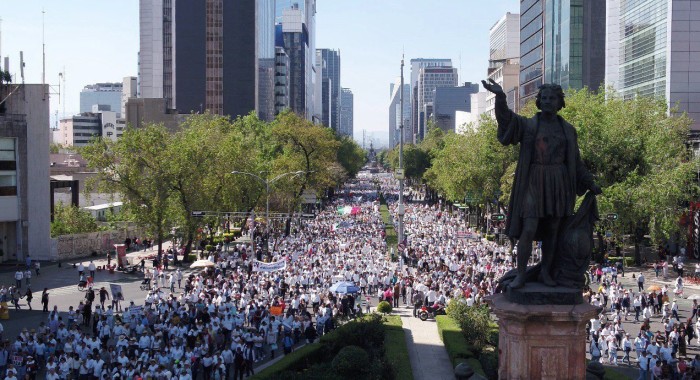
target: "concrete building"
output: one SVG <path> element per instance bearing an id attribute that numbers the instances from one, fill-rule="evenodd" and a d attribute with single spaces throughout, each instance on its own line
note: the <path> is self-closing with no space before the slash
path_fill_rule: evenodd
<path id="1" fill-rule="evenodd" d="M 93 139 L 101 137 L 110 140 L 115 141 L 122 136 L 126 124 L 124 119 L 118 117 L 116 112 L 108 110 L 109 107 L 102 107 L 96 104 L 91 111 L 60 120 L 57 142 L 64 146 L 80 147 L 88 145 Z"/>
<path id="2" fill-rule="evenodd" d="M 29 254 L 33 259 L 45 260 L 52 259 L 50 245 L 49 160 L 49 85 L 28 84 L 26 85 L 11 85 L 12 93 L 5 102 L 6 112 L 0 115 L 0 252 L 0 262 L 11 260 L 23 261 Z"/>
<path id="3" fill-rule="evenodd" d="M 491 27 L 489 35 L 490 45 L 490 49 L 489 66 L 487 76 L 501 86 L 507 94 L 511 94 L 512 101 L 509 101 L 509 108 L 517 111 L 517 96 L 519 83 L 520 65 L 519 59 L 520 55 L 520 14 L 508 13 Z M 487 97 L 487 105 L 486 112 L 495 117 L 495 95 L 490 93 Z"/>
<path id="4" fill-rule="evenodd" d="M 166 100 L 166 109 L 174 109 L 183 114 L 208 111 L 213 113 L 235 117 L 257 109 L 260 118 L 269 119 L 274 111 L 274 0 L 239 1 L 209 0 L 140 0 L 139 92 L 142 98 L 162 98 Z"/>
<path id="5" fill-rule="evenodd" d="M 396 82 L 390 84 L 389 119 L 389 147 L 392 148 L 400 143 L 401 133 L 401 103 L 400 78 L 397 78 Z M 413 141 L 413 135 L 410 122 L 411 118 L 411 113 L 410 84 L 404 82 L 403 97 L 404 104 L 403 107 L 403 132 L 404 143 L 408 143 Z"/>
<path id="6" fill-rule="evenodd" d="M 108 111 L 113 111 L 119 114 L 121 113 L 122 99 L 123 83 L 95 83 L 97 84 L 87 85 L 81 90 L 80 97 L 80 112 L 91 112 L 94 105 L 105 105 L 109 107 Z"/>
<path id="7" fill-rule="evenodd" d="M 341 107 L 341 62 L 339 50 L 325 49 L 316 49 L 321 52 L 321 56 L 324 62 L 322 66 L 322 80 L 328 80 L 328 84 L 330 88 L 330 108 L 327 113 L 324 108 L 322 123 L 326 126 L 338 131 L 340 130 L 340 120 L 339 116 Z M 325 97 L 322 101 L 324 105 L 327 103 Z M 326 96 L 325 91 L 321 96 Z"/>
<path id="8" fill-rule="evenodd" d="M 297 3 L 290 8 L 283 10 L 281 29 L 282 39 L 282 45 L 288 55 L 290 68 L 288 77 L 290 89 L 290 107 L 292 111 L 312 121 L 314 113 L 313 106 L 315 101 L 313 92 L 315 76 L 315 68 L 313 62 L 315 55 L 315 50 L 311 50 L 311 38 L 306 16 L 306 9 L 301 9 Z"/>
<path id="9" fill-rule="evenodd" d="M 121 100 L 120 117 L 125 118 L 126 116 L 126 104 L 130 98 L 136 98 L 138 94 L 137 91 L 138 87 L 137 82 L 138 77 L 128 76 L 123 78 L 122 87 Z"/>
<path id="10" fill-rule="evenodd" d="M 607 85 L 612 86 L 625 100 L 640 96 L 665 97 L 670 107 L 678 105 L 679 111 L 686 112 L 694 120 L 691 130 L 695 141 L 700 133 L 700 68 L 697 64 L 700 60 L 700 3 L 696 1 L 680 0 L 645 0 L 633 2 L 617 0 L 607 0 L 607 11 L 606 43 L 608 47 L 606 58 L 605 80 Z"/>
<path id="11" fill-rule="evenodd" d="M 478 128 L 481 116 L 485 113 L 488 105 L 487 100 L 488 92 L 479 92 L 470 95 L 470 103 L 471 111 L 456 111 L 455 115 L 456 133 L 464 133 L 470 128 Z"/>
<path id="12" fill-rule="evenodd" d="M 411 98 L 410 102 L 411 106 L 411 116 L 410 118 L 411 132 L 404 130 L 404 133 L 410 133 L 413 135 L 410 141 L 418 142 L 421 138 L 419 133 L 420 131 L 420 114 L 423 107 L 419 105 L 418 85 L 418 81 L 421 69 L 429 67 L 451 67 L 452 65 L 451 59 L 418 58 L 410 60 L 411 72 L 411 78 L 409 84 L 411 87 Z"/>
<path id="13" fill-rule="evenodd" d="M 339 125 L 338 133 L 352 138 L 354 131 L 354 96 L 350 88 L 342 88 L 340 94 L 340 102 Z"/>
<path id="14" fill-rule="evenodd" d="M 442 87 L 453 87 L 457 86 L 458 80 L 458 76 L 457 69 L 452 67 L 436 66 L 432 67 L 425 67 L 420 70 L 418 78 L 417 97 L 417 105 L 419 110 L 418 117 L 418 132 L 416 142 L 421 141 L 424 137 L 427 130 L 427 122 L 432 116 L 434 104 L 435 89 Z"/>
<path id="15" fill-rule="evenodd" d="M 141 128 L 145 125 L 150 124 L 161 124 L 170 131 L 177 131 L 180 123 L 183 122 L 187 115 L 180 114 L 175 110 L 166 108 L 166 100 L 162 98 L 130 98 L 127 103 L 126 108 L 126 124 L 131 128 Z"/>
<path id="16" fill-rule="evenodd" d="M 519 102 L 521 106 L 536 96 L 539 86 L 545 83 L 558 83 L 565 89 L 579 89 L 585 87 L 596 90 L 603 84 L 605 68 L 605 0 L 566 0 L 556 1 L 534 0 L 521 0 L 520 11 L 520 97 Z"/>
<path id="17" fill-rule="evenodd" d="M 445 132 L 456 132 L 456 111 L 471 112 L 471 95 L 479 92 L 480 88 L 480 84 L 467 82 L 464 85 L 455 87 L 439 87 L 435 89 L 435 93 L 433 105 L 433 120 L 436 126 L 440 128 Z"/>

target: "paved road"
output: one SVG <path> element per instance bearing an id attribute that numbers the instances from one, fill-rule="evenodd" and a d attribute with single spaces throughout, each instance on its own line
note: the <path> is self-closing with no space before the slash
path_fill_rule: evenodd
<path id="1" fill-rule="evenodd" d="M 675 271 L 669 271 L 669 276 L 666 280 L 662 277 L 656 277 L 653 270 L 632 267 L 627 269 L 624 277 L 618 276 L 618 280 L 622 283 L 625 289 L 630 289 L 637 295 L 638 289 L 636 279 L 642 270 L 645 277 L 645 289 L 652 285 L 668 285 L 670 293 L 670 300 L 674 300 L 673 291 L 673 285 L 675 281 Z M 685 323 L 692 313 L 691 311 L 692 301 L 687 299 L 691 294 L 700 295 L 700 286 L 685 285 L 684 290 L 684 298 L 676 298 L 679 308 L 679 315 L 681 323 Z M 619 366 L 604 365 L 626 376 L 631 379 L 637 379 L 638 375 L 638 370 L 636 362 L 636 355 L 633 350 L 631 354 L 632 362 L 631 367 L 621 362 L 623 353 L 620 349 L 618 359 Z M 633 311 L 627 321 L 622 321 L 626 331 L 629 332 L 632 341 L 640 331 L 641 322 L 634 322 L 634 313 Z M 687 346 L 687 357 L 691 358 L 700 353 L 700 347 L 697 340 L 693 338 L 692 345 Z M 651 318 L 651 331 L 665 331 L 660 315 Z M 609 312 L 609 303 L 606 312 Z M 586 355 L 589 359 L 591 355 Z M 634 273 L 635 278 L 631 277 Z M 689 268 L 690 264 L 685 266 Z"/>

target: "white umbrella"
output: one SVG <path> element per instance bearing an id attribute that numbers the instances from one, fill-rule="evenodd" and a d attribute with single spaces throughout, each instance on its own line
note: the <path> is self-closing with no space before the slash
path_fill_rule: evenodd
<path id="1" fill-rule="evenodd" d="M 212 261 L 208 260 L 198 260 L 196 261 L 190 265 L 190 268 L 199 268 L 214 267 L 215 265 Z"/>
<path id="2" fill-rule="evenodd" d="M 691 300 L 700 300 L 700 295 L 698 294 L 693 294 L 691 295 L 686 299 Z"/>

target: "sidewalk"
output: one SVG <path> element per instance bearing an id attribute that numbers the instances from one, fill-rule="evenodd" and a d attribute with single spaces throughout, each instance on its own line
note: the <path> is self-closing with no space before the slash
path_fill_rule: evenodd
<path id="1" fill-rule="evenodd" d="M 412 370 L 415 380 L 430 380 L 437 379 L 446 380 L 455 378 L 452 365 L 444 345 L 439 336 L 435 320 L 422 321 L 418 318 L 413 317 L 411 308 L 400 307 L 394 309 L 394 313 L 400 315 L 406 335 L 406 338 Z"/>

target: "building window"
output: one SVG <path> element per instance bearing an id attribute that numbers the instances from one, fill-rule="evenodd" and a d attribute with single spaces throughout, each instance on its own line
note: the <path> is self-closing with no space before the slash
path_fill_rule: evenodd
<path id="1" fill-rule="evenodd" d="M 16 183 L 17 179 L 16 166 L 16 140 L 13 138 L 0 138 L 0 196 L 13 196 L 17 195 L 17 187 Z"/>

